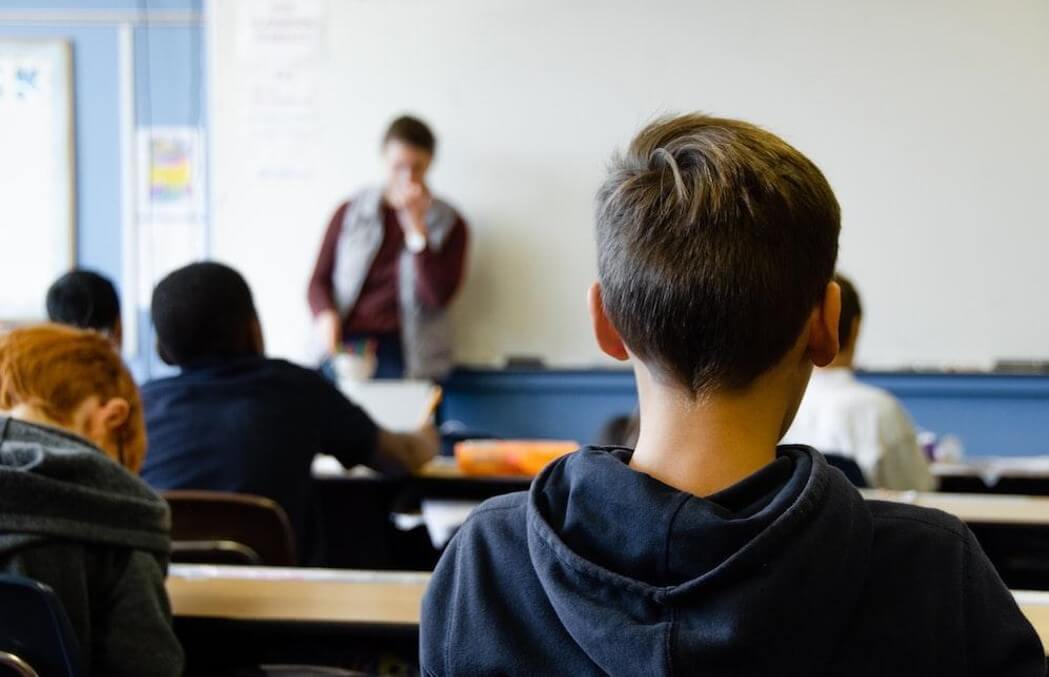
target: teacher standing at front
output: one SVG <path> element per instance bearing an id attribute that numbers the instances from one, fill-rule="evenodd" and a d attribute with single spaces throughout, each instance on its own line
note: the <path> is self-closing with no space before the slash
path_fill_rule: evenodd
<path id="1" fill-rule="evenodd" d="M 362 189 L 340 205 L 332 216 L 309 284 L 308 299 L 330 355 L 344 351 L 374 353 L 377 365 L 375 378 L 400 378 L 441 379 L 452 367 L 452 340 L 447 308 L 462 281 L 468 237 L 467 224 L 452 206 L 430 194 L 425 178 L 434 156 L 436 139 L 426 124 L 414 117 L 402 116 L 392 122 L 383 139 L 382 152 L 387 171 L 386 184 Z"/>

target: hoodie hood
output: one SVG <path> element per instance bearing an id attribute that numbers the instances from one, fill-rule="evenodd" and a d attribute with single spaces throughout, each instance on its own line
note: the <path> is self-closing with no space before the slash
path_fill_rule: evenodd
<path id="1" fill-rule="evenodd" d="M 166 557 L 169 551 L 170 516 L 166 503 L 143 482 L 84 440 L 56 429 L 26 423 L 0 416 L 0 555 L 41 540 L 56 539 L 108 545 L 144 550 Z"/>
<path id="2" fill-rule="evenodd" d="M 687 672 L 690 664 L 725 669 L 734 674 L 773 674 L 784 665 L 801 666 L 797 674 L 818 674 L 830 661 L 829 651 L 853 615 L 865 582 L 873 531 L 870 513 L 857 491 L 814 450 L 800 446 L 784 446 L 774 462 L 726 490 L 705 498 L 682 492 L 628 467 L 630 450 L 587 447 L 548 466 L 532 485 L 527 506 L 530 561 L 559 619 L 580 648 L 605 671 L 615 673 L 629 664 L 665 665 L 667 674 Z M 800 642 L 802 637 L 821 637 L 819 642 Z"/>

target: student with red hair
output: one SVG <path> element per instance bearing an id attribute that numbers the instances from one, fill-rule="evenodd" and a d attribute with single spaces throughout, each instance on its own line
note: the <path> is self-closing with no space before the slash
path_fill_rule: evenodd
<path id="1" fill-rule="evenodd" d="M 53 324 L 18 329 L 0 338 L 0 572 L 27 576 L 52 587 L 64 606 L 77 637 L 81 661 L 93 675 L 180 675 L 184 656 L 171 627 L 171 613 L 164 583 L 170 549 L 170 518 L 166 503 L 135 475 L 144 461 L 147 444 L 142 406 L 134 380 L 106 337 L 101 334 Z"/>

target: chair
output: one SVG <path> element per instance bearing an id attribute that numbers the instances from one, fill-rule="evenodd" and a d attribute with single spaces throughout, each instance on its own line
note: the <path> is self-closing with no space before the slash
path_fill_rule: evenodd
<path id="1" fill-rule="evenodd" d="M 0 674 L 14 673 L 20 677 L 75 677 L 82 674 L 78 644 L 65 611 L 51 587 L 25 577 L 12 575 L 0 575 Z"/>
<path id="2" fill-rule="evenodd" d="M 857 488 L 868 488 L 868 484 L 860 466 L 852 459 L 838 454 L 830 453 L 824 453 L 824 456 L 830 465 L 842 472 L 849 481 Z"/>
<path id="3" fill-rule="evenodd" d="M 293 533 L 286 513 L 277 503 L 267 498 L 253 495 L 210 491 L 174 490 L 161 493 L 170 506 L 172 517 L 172 558 L 173 562 L 282 566 L 295 566 L 296 556 Z"/>

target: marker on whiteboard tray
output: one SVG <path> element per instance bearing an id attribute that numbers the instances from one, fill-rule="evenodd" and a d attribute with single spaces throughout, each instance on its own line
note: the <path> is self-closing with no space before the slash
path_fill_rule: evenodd
<path id="1" fill-rule="evenodd" d="M 995 364 L 993 370 L 997 373 L 1028 374 L 1042 374 L 1049 373 L 1049 361 L 1045 360 L 1019 359 L 999 359 Z"/>
<path id="2" fill-rule="evenodd" d="M 509 370 L 540 370 L 545 369 L 545 363 L 542 357 L 531 355 L 511 355 L 506 357 L 505 362 L 505 368 Z"/>

